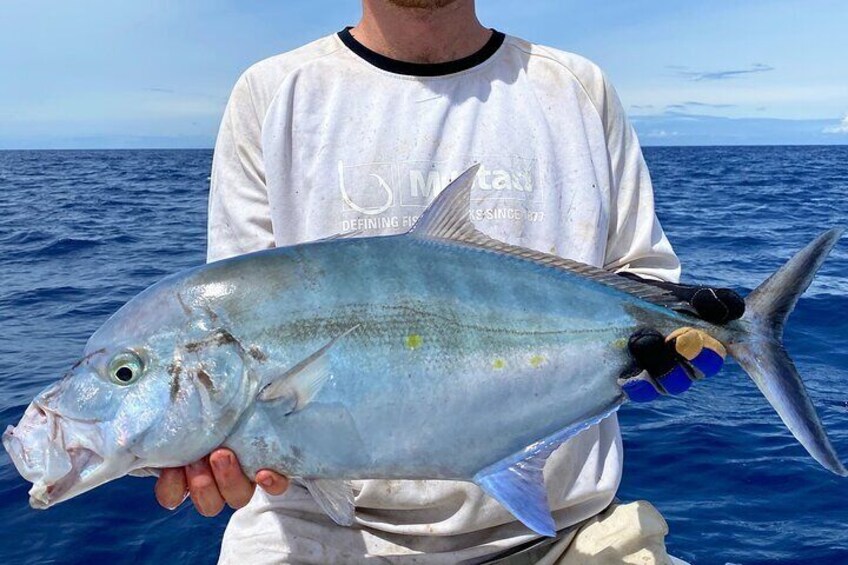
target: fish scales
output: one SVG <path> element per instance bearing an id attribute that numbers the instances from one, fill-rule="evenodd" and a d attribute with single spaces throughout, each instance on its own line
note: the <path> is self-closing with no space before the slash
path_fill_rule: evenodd
<path id="1" fill-rule="evenodd" d="M 584 284 L 580 278 L 516 261 L 504 269 L 501 257 L 484 251 L 448 245 L 433 245 L 399 237 L 312 244 L 292 249 L 287 256 L 272 251 L 263 260 L 238 259 L 186 281 L 198 296 L 206 296 L 205 287 L 219 288 L 224 281 L 240 279 L 233 271 L 248 270 L 261 280 L 292 265 L 309 261 L 326 274 L 307 285 L 289 284 L 285 295 L 240 289 L 205 300 L 210 307 L 229 321 L 243 343 L 256 344 L 267 356 L 269 365 L 288 367 L 348 329 L 357 328 L 327 354 L 333 378 L 312 401 L 312 405 L 333 406 L 349 415 L 363 441 L 362 467 L 340 460 L 338 469 L 327 466 L 339 446 L 325 440 L 319 445 L 307 445 L 305 428 L 322 437 L 333 437 L 334 418 L 307 410 L 289 417 L 273 417 L 274 403 L 255 407 L 269 414 L 288 458 L 292 450 L 300 452 L 300 466 L 285 470 L 297 476 L 362 477 L 366 471 L 379 478 L 471 478 L 478 469 L 615 401 L 621 394 L 615 379 L 629 361 L 622 341 L 641 323 L 628 310 L 640 309 L 635 299 L 629 304 L 610 301 L 607 287 Z M 608 358 L 603 374 L 598 374 L 598 360 L 584 361 L 593 348 Z M 238 430 L 227 442 L 238 450 L 251 438 L 238 439 Z M 241 462 L 259 467 L 269 461 L 251 461 L 249 453 Z M 329 268 L 345 259 L 346 268 L 342 274 Z M 321 303 L 321 317 L 315 317 L 312 304 Z M 673 312 L 658 309 L 654 316 L 674 316 Z M 237 305 L 230 307 L 231 297 L 238 297 Z M 481 445 L 479 454 L 467 447 Z M 372 268 L 384 256 L 380 269 Z"/>

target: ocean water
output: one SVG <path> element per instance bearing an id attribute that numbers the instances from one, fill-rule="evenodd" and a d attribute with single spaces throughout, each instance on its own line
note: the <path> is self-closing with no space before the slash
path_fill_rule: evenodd
<path id="1" fill-rule="evenodd" d="M 32 397 L 77 359 L 88 336 L 125 301 L 164 275 L 204 261 L 206 197 L 211 151 L 43 151 L 0 153 L 0 424 L 15 424 Z M 656 504 L 670 523 L 670 552 L 695 563 L 848 563 L 848 481 L 825 472 L 800 448 L 747 377 L 734 365 L 695 387 L 681 398 L 666 399 L 648 406 L 625 406 L 620 413 L 626 449 L 625 474 L 619 496 L 626 500 L 645 498 Z M 848 147 L 745 147 L 741 148 L 648 148 L 645 152 L 654 179 L 660 217 L 683 262 L 686 279 L 749 291 L 818 233 L 834 225 L 848 226 Z M 43 513 L 27 506 L 28 485 L 17 474 L 5 452 L 0 449 L 0 563 L 214 563 L 227 516 L 200 518 L 187 503 L 173 513 L 160 508 L 153 499 L 151 479 L 124 478 Z M 848 458 L 848 238 L 840 243 L 790 320 L 785 339 L 838 451 Z"/>

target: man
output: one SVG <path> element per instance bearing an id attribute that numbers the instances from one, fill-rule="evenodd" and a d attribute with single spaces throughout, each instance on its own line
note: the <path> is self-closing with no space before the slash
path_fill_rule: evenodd
<path id="1" fill-rule="evenodd" d="M 497 239 L 640 277 L 669 281 L 679 277 L 679 264 L 654 214 L 652 188 L 636 137 L 612 88 L 597 67 L 578 56 L 539 46 L 484 28 L 476 18 L 474 0 L 363 0 L 363 16 L 357 26 L 253 66 L 237 82 L 225 114 L 215 151 L 209 209 L 209 260 L 356 231 L 363 235 L 404 233 L 447 181 L 476 161 L 481 163 L 471 215 L 479 228 Z M 231 452 L 219 449 L 206 460 L 163 472 L 156 486 L 157 499 L 167 508 L 178 506 L 187 492 L 203 515 L 216 515 L 226 503 L 241 510 L 233 516 L 223 542 L 221 562 L 356 563 L 371 557 L 418 563 L 478 562 L 515 552 L 538 538 L 474 485 L 466 483 L 427 481 L 364 481 L 358 484 L 356 529 L 336 526 L 321 512 L 305 490 L 270 470 L 260 471 L 253 479 L 265 489 L 256 491 Z M 666 524 L 648 504 L 594 518 L 610 506 L 621 477 L 621 441 L 616 418 L 612 416 L 568 441 L 547 461 L 548 495 L 560 535 L 557 542 L 522 553 L 523 559 L 557 561 L 580 543 L 593 543 L 592 526 L 614 524 L 628 540 L 616 558 L 652 555 L 655 562 L 667 562 L 662 543 Z M 692 378 L 674 351 L 694 361 L 703 351 L 721 353 L 704 335 L 686 331 L 668 347 L 657 333 L 646 330 L 630 341 L 638 362 L 658 380 L 642 375 L 624 383 L 635 400 L 687 389 Z M 718 320 L 741 315 L 735 294 L 671 286 L 667 287 Z M 577 537 L 575 527 L 594 519 Z"/>

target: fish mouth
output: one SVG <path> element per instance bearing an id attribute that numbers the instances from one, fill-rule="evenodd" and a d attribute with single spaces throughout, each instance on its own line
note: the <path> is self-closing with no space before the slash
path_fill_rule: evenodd
<path id="1" fill-rule="evenodd" d="M 17 427 L 8 426 L 1 441 L 21 476 L 33 484 L 29 492 L 31 507 L 38 509 L 45 509 L 95 487 L 109 479 L 103 480 L 104 458 L 97 446 L 102 443 L 100 433 L 95 424 L 67 419 L 34 401 L 27 409 Z"/>

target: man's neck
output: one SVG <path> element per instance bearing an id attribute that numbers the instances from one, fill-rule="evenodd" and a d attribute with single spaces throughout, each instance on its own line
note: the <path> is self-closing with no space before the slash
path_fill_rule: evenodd
<path id="1" fill-rule="evenodd" d="M 363 0 L 363 17 L 351 31 L 356 40 L 371 50 L 396 60 L 417 63 L 440 63 L 456 60 L 471 55 L 483 47 L 491 36 L 491 31 L 483 27 L 477 19 L 473 0 L 458 0 L 443 8 L 410 8 L 400 7 L 386 0 Z"/>

